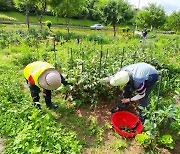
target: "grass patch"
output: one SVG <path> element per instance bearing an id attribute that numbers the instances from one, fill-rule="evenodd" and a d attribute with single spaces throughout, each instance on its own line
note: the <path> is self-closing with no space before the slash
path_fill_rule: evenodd
<path id="1" fill-rule="evenodd" d="M 9 21 L 17 21 L 17 19 L 12 17 L 6 16 L 8 15 L 0 14 L 0 20 Z"/>
<path id="2" fill-rule="evenodd" d="M 25 22 L 26 20 L 26 18 L 24 14 L 23 13 L 15 12 L 0 12 L 0 15 L 5 15 L 9 17 L 14 18 L 21 22 Z M 82 20 L 78 19 L 79 20 L 73 19 L 71 19 L 70 22 L 71 25 L 78 26 L 90 26 L 98 22 L 95 21 L 85 20 L 86 19 Z M 53 24 L 60 24 L 65 25 L 66 23 L 65 24 L 65 19 L 63 18 L 58 18 L 54 16 L 49 16 L 45 15 L 44 17 L 43 15 L 43 22 L 48 21 L 46 20 L 50 20 L 52 23 Z M 37 16 L 35 15 L 30 15 L 30 22 L 37 23 L 38 21 Z M 1 17 L 0 19 L 1 21 Z"/>

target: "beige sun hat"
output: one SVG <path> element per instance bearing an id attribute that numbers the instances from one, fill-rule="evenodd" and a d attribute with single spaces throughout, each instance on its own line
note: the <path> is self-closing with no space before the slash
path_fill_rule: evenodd
<path id="1" fill-rule="evenodd" d="M 128 72 L 124 71 L 120 71 L 119 73 L 118 71 L 110 81 L 110 84 L 113 86 L 124 86 L 125 84 L 129 82 L 129 77 Z"/>
<path id="2" fill-rule="evenodd" d="M 40 86 L 45 89 L 50 90 L 54 90 L 59 88 L 61 84 L 61 77 L 59 72 L 54 69 L 48 69 L 46 70 L 39 76 L 38 81 Z"/>

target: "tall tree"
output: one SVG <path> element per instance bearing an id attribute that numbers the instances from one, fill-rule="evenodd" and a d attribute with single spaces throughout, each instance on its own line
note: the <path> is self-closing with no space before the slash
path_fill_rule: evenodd
<path id="1" fill-rule="evenodd" d="M 36 13 L 38 20 L 40 24 L 40 28 L 42 31 L 42 21 L 43 15 L 44 15 L 47 8 L 48 2 L 50 1 L 46 0 L 35 0 L 35 3 L 34 4 L 36 8 Z"/>
<path id="2" fill-rule="evenodd" d="M 149 26 L 149 22 L 148 24 L 150 18 L 150 14 L 149 11 L 145 10 L 140 10 L 142 11 L 138 11 L 136 17 L 136 26 L 138 26 L 142 28 L 143 27 L 148 27 Z"/>
<path id="3" fill-rule="evenodd" d="M 180 31 L 180 11 L 176 12 L 175 10 L 168 18 L 167 23 L 170 29 L 177 31 Z"/>
<path id="4" fill-rule="evenodd" d="M 86 7 L 88 11 L 87 19 L 93 20 L 97 20 L 95 21 L 100 20 L 100 16 L 101 12 L 100 14 L 101 11 L 99 6 L 100 0 L 86 0 L 87 2 L 86 1 L 87 7 Z"/>
<path id="5" fill-rule="evenodd" d="M 107 24 L 111 24 L 113 27 L 114 33 L 114 37 L 116 36 L 116 32 L 117 24 L 122 23 L 120 24 L 125 23 L 133 17 L 133 12 L 131 6 L 128 4 L 129 3 L 122 0 L 111 0 L 104 6 L 103 11 L 103 21 Z"/>
<path id="6" fill-rule="evenodd" d="M 0 11 L 9 11 L 16 10 L 14 4 L 13 0 L 0 0 Z"/>
<path id="7" fill-rule="evenodd" d="M 145 11 L 146 9 L 149 13 L 149 20 L 146 22 L 148 22 L 148 26 L 149 24 L 153 30 L 154 27 L 158 27 L 157 28 L 161 26 L 165 23 L 166 17 L 165 12 L 163 7 L 159 5 L 158 7 L 156 3 L 150 3 L 148 7 L 145 7 Z"/>
<path id="8" fill-rule="evenodd" d="M 15 7 L 19 9 L 21 11 L 25 10 L 26 19 L 26 23 L 29 31 L 30 26 L 29 21 L 29 13 L 30 9 L 34 3 L 34 0 L 13 0 L 15 4 Z"/>
<path id="9" fill-rule="evenodd" d="M 60 12 L 59 8 L 60 2 L 61 4 L 63 0 L 50 0 L 49 4 L 49 8 L 52 12 L 57 18 L 57 24 L 58 22 L 58 17 L 60 16 Z"/>
<path id="10" fill-rule="evenodd" d="M 69 32 L 70 18 L 78 14 L 82 9 L 85 4 L 85 1 L 83 0 L 62 0 L 62 2 L 61 3 L 57 3 L 57 6 L 54 7 L 53 5 L 52 8 L 53 12 L 57 13 L 55 14 L 59 14 L 63 17 L 64 17 L 66 22 L 68 34 Z"/>

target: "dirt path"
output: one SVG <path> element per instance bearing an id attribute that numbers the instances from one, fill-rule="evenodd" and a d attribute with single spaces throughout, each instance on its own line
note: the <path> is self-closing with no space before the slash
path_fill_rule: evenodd
<path id="1" fill-rule="evenodd" d="M 2 154 L 4 150 L 4 148 L 5 148 L 3 143 L 4 139 L 2 138 L 0 138 L 0 154 Z"/>

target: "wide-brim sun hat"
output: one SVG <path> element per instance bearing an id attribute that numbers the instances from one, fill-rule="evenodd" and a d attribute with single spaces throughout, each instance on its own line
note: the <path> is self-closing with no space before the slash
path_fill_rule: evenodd
<path id="1" fill-rule="evenodd" d="M 46 70 L 39 76 L 38 81 L 40 86 L 45 89 L 50 90 L 54 90 L 59 88 L 61 84 L 61 77 L 59 72 L 54 69 L 50 68 L 52 69 L 48 69 Z"/>
<path id="2" fill-rule="evenodd" d="M 129 82 L 129 76 L 128 72 L 124 71 L 120 71 L 119 73 L 118 71 L 110 81 L 110 84 L 113 86 L 123 86 Z"/>

